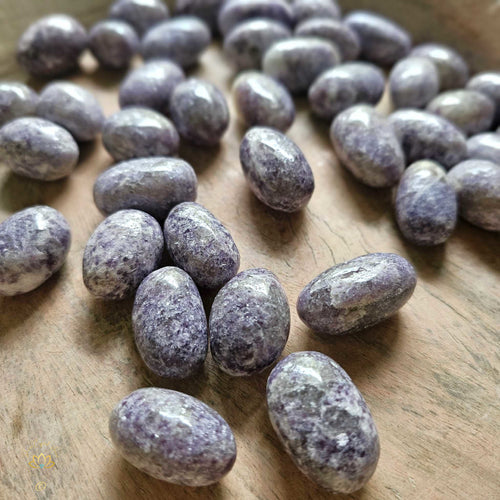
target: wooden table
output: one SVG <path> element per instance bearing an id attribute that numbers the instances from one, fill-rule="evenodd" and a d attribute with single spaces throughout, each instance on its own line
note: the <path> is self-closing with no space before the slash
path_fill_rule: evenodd
<path id="1" fill-rule="evenodd" d="M 242 254 L 241 269 L 262 266 L 275 271 L 285 286 L 292 309 L 292 330 L 285 354 L 301 350 L 318 350 L 331 356 L 347 370 L 367 400 L 380 432 L 381 458 L 375 475 L 364 489 L 346 499 L 500 499 L 498 373 L 499 237 L 461 221 L 450 241 L 440 248 L 419 249 L 402 241 L 393 216 L 391 192 L 372 190 L 357 183 L 338 163 L 328 142 L 328 126 L 311 118 L 305 100 L 297 100 L 298 118 L 289 134 L 304 150 L 316 177 L 316 191 L 306 211 L 288 217 L 265 209 L 250 193 L 239 166 L 238 149 L 243 130 L 234 119 L 219 149 L 202 149 L 182 145 L 181 156 L 193 164 L 199 176 L 199 200 L 228 226 Z M 72 248 L 63 270 L 36 291 L 16 298 L 0 298 L 0 378 L 2 385 L 0 460 L 0 498 L 8 500 L 40 498 L 63 499 L 324 499 L 333 497 L 307 480 L 287 457 L 269 423 L 265 402 L 265 383 L 270 370 L 249 379 L 234 379 L 218 371 L 208 358 L 204 371 L 192 380 L 168 384 L 151 375 L 142 364 L 134 345 L 130 319 L 132 301 L 105 303 L 92 298 L 81 283 L 81 255 L 88 238 L 102 218 L 92 201 L 93 180 L 112 163 L 99 141 L 82 147 L 80 164 L 69 179 L 45 184 L 17 177 L 0 165 L 0 221 L 19 209 L 42 202 L 58 209 L 69 219 L 73 232 Z M 232 472 L 217 485 L 197 490 L 175 486 L 151 478 L 124 462 L 110 443 L 107 427 L 109 413 L 117 401 L 136 388 L 153 385 L 173 388 L 196 396 L 219 411 L 235 430 L 239 456 Z M 396 252 L 408 258 L 418 270 L 419 281 L 413 298 L 396 316 L 365 332 L 325 344 L 315 339 L 297 317 L 294 304 L 301 288 L 317 274 L 335 263 L 374 251 Z M 476 67 L 499 66 L 498 1 L 450 1 L 436 5 L 438 18 L 428 22 L 431 27 L 446 18 L 437 37 L 452 39 L 460 30 L 469 37 L 460 41 L 477 52 Z M 0 18 L 13 20 L 6 28 L 0 64 L 3 76 L 14 76 L 18 70 L 5 63 L 11 43 L 27 23 L 26 3 L 34 4 L 29 19 L 54 10 L 59 0 L 36 2 L 2 0 Z M 123 75 L 98 70 L 87 56 L 84 73 L 72 78 L 95 92 L 108 115 L 118 109 L 116 89 Z M 205 53 L 195 74 L 205 77 L 228 92 L 233 75 L 216 44 Z M 407 5 L 397 0 L 386 2 L 381 10 L 401 18 L 406 9 L 410 26 L 431 18 L 423 0 Z M 105 1 L 70 2 L 64 11 L 86 12 L 86 22 L 103 16 Z M 33 470 L 28 464 L 33 454 L 51 454 L 56 466 L 46 470 Z"/>

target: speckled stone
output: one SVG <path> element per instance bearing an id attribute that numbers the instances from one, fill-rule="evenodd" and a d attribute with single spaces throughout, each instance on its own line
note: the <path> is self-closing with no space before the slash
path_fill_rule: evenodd
<path id="1" fill-rule="evenodd" d="M 40 99 L 37 109 L 37 113 L 40 117 L 58 124 L 70 132 L 77 141 L 89 141 L 94 139 L 101 131 L 105 118 L 101 106 L 93 94 L 84 88 L 71 82 L 58 81 L 47 85 L 40 94 Z"/>
<path id="2" fill-rule="evenodd" d="M 88 241 L 84 251 L 83 260 L 83 278 L 85 285 L 92 294 L 100 299 L 119 300 L 133 295 L 137 288 L 145 277 L 158 267 L 161 259 L 164 247 L 164 242 L 161 228 L 157 221 L 150 215 L 137 210 L 121 210 L 107 217 L 96 229 Z"/>
<path id="3" fill-rule="evenodd" d="M 450 47 L 441 44 L 433 43 L 426 43 L 415 47 L 411 52 L 411 56 L 425 57 L 432 61 L 435 65 L 438 71 L 440 80 L 440 91 L 464 87 L 469 76 L 469 70 L 467 64 L 460 54 Z"/>
<path id="4" fill-rule="evenodd" d="M 192 202 L 184 202 L 173 208 L 166 220 L 164 226 L 164 232 L 167 248 L 174 263 L 188 273 L 199 287 L 211 289 L 219 288 L 235 276 L 238 271 L 240 260 L 239 252 L 230 233 L 213 214 L 199 204 Z"/>
<path id="5" fill-rule="evenodd" d="M 31 117 L 17 118 L 3 126 L 0 130 L 0 159 L 17 174 L 38 180 L 49 181 L 60 179 L 69 175 L 74 169 L 77 163 L 79 155 L 79 147 L 69 132 L 58 125 L 40 118 Z"/>
<path id="6" fill-rule="evenodd" d="M 12 296 L 27 293 L 37 288 L 61 268 L 69 251 L 71 240 L 70 226 L 60 212 L 48 206 L 34 206 L 15 213 L 0 224 L 0 295 Z"/>
<path id="7" fill-rule="evenodd" d="M 240 160 L 244 174 L 252 191 L 259 200 L 273 209 L 285 212 L 294 212 L 300 210 L 306 206 L 310 199 L 315 187 L 313 174 L 310 166 L 299 147 L 283 133 L 267 127 L 255 127 L 246 132 L 240 147 Z"/>
<path id="8" fill-rule="evenodd" d="M 456 226 L 458 214 L 458 209 L 455 191 L 446 178 L 446 171 L 434 161 L 422 160 L 411 165 L 405 172 L 398 187 L 396 198 L 396 217 L 398 225 L 404 237 L 412 243 L 423 246 L 430 246 L 442 244 L 450 237 Z"/>
<path id="9" fill-rule="evenodd" d="M 162 222 L 174 206 L 185 201 L 195 201 L 197 192 L 197 177 L 190 164 L 181 159 L 161 157 L 135 159 L 120 163 L 102 173 L 95 182 L 93 191 L 95 204 L 103 214 L 108 215 L 122 209 L 135 209 L 143 211 L 152 215 Z"/>
<path id="10" fill-rule="evenodd" d="M 478 159 L 487 160 L 500 165 L 500 134 L 493 132 L 484 133 L 473 136 L 467 141 L 467 149 L 468 157 L 472 159 Z"/>
<path id="11" fill-rule="evenodd" d="M 121 400 L 111 413 L 109 424 L 109 430 L 113 443 L 124 459 L 145 473 L 158 479 L 185 486 L 204 486 L 217 482 L 231 470 L 236 458 L 236 444 L 232 431 L 224 419 L 214 410 L 200 401 L 188 395 L 172 390 L 151 387 L 137 390 Z"/>
<path id="12" fill-rule="evenodd" d="M 184 68 L 189 68 L 197 63 L 201 54 L 210 43 L 211 39 L 211 33 L 207 25 L 199 18 L 192 16 L 181 16 L 164 22 L 156 26 L 147 32 L 141 42 L 141 53 L 145 59 L 154 59 L 161 58 L 170 59 Z"/>
<path id="13" fill-rule="evenodd" d="M 423 159 L 433 160 L 448 169 L 465 159 L 467 155 L 466 138 L 462 132 L 446 119 L 428 112 L 414 109 L 403 109 L 390 114 L 389 121 L 393 126 L 404 150 L 407 164 Z"/>
<path id="14" fill-rule="evenodd" d="M 380 188 L 392 186 L 398 182 L 405 168 L 405 158 L 398 140 L 392 127 L 384 116 L 370 106 L 362 104 L 351 107 L 337 115 L 330 128 L 330 139 L 341 162 L 357 179 L 368 186 Z"/>
<path id="15" fill-rule="evenodd" d="M 182 379 L 194 375 L 204 363 L 208 348 L 207 322 L 202 301 L 196 285 L 186 272 L 176 267 L 166 267 L 153 272 L 143 280 L 136 293 L 132 316 L 132 321 L 137 349 L 148 368 L 160 377 Z"/>
<path id="16" fill-rule="evenodd" d="M 209 82 L 200 79 L 190 78 L 176 87 L 171 97 L 170 106 L 170 114 L 180 135 L 187 141 L 200 146 L 213 146 L 217 145 L 228 128 L 230 116 L 228 107 L 224 96 L 218 88 Z"/>
<path id="17" fill-rule="evenodd" d="M 339 113 L 357 104 L 363 103 L 376 105 L 382 97 L 385 87 L 385 78 L 383 73 L 377 66 L 363 62 L 352 62 L 340 65 L 321 74 L 309 89 L 308 97 L 313 113 L 318 116 L 331 122 Z"/>
<path id="18" fill-rule="evenodd" d="M 300 293 L 297 304 L 297 310 L 300 317 L 309 328 L 321 335 L 328 336 L 355 333 L 378 323 L 392 315 L 406 303 L 412 295 L 416 285 L 416 271 L 406 259 L 395 254 L 385 253 L 373 253 L 358 257 L 347 262 L 333 266 L 312 280 Z"/>
<path id="19" fill-rule="evenodd" d="M 460 216 L 472 224 L 490 231 L 500 231 L 500 165 L 484 160 L 467 160 L 455 166 L 448 174 L 448 179 L 454 187 L 457 193 Z"/>
<path id="20" fill-rule="evenodd" d="M 130 72 L 120 86 L 119 95 L 119 103 L 122 108 L 132 106 L 139 106 L 153 109 L 167 115 L 169 109 L 170 99 L 174 89 L 177 85 L 184 81 L 185 77 L 183 70 L 174 62 L 167 60 L 153 60 Z"/>
<path id="21" fill-rule="evenodd" d="M 263 58 L 263 71 L 270 76 L 280 81 L 294 94 L 306 93 L 311 85 L 322 72 L 339 64 L 341 59 L 339 50 L 329 41 L 312 37 L 294 37 L 294 38 L 277 42 L 268 49 Z"/>
<path id="22" fill-rule="evenodd" d="M 491 99 L 495 104 L 496 110 L 494 122 L 492 127 L 493 129 L 500 125 L 500 71 L 495 72 L 486 72 L 480 73 L 471 78 L 467 84 L 467 89 L 477 91 L 482 93 Z"/>
<path id="23" fill-rule="evenodd" d="M 29 73 L 35 76 L 50 78 L 61 76 L 74 70 L 78 67 L 78 58 L 87 46 L 88 40 L 87 34 L 84 28 L 75 18 L 62 14 L 54 14 L 42 18 L 29 26 L 19 39 L 17 49 L 17 59 L 20 65 Z"/>
<path id="24" fill-rule="evenodd" d="M 288 339 L 290 327 L 290 310 L 285 292 L 277 278 L 272 272 L 260 268 L 243 271 L 226 284 L 218 293 L 213 303 L 209 322 L 211 354 L 217 366 L 223 371 L 233 376 L 246 376 L 260 372 L 274 363 L 282 353 Z"/>
<path id="25" fill-rule="evenodd" d="M 169 17 L 169 10 L 166 4 L 161 0 L 117 0 L 110 6 L 109 17 L 115 19 L 119 19 L 124 21 L 131 25 L 140 36 L 153 26 L 163 21 Z"/>
<path id="26" fill-rule="evenodd" d="M 292 0 L 292 10 L 295 23 L 300 23 L 311 18 L 332 19 L 340 19 L 341 15 L 341 11 L 339 6 L 335 0 Z"/>
<path id="27" fill-rule="evenodd" d="M 429 59 L 415 56 L 406 58 L 401 60 L 395 65 L 390 74 L 389 81 L 390 94 L 395 108 L 423 108 L 439 93 L 439 75 L 435 64 Z"/>
<path id="28" fill-rule="evenodd" d="M 22 117 L 35 115 L 39 99 L 38 95 L 29 87 L 23 83 L 11 81 L 0 81 L 0 127 L 11 120 Z"/>
<path id="29" fill-rule="evenodd" d="M 238 24 L 228 35 L 224 41 L 224 54 L 237 70 L 254 69 L 260 69 L 263 55 L 271 45 L 280 40 L 290 38 L 292 34 L 290 29 L 286 26 L 279 22 L 268 19 L 251 19 Z"/>
<path id="30" fill-rule="evenodd" d="M 364 399 L 345 371 L 334 361 L 323 353 L 307 351 L 293 353 L 279 363 L 270 374 L 267 384 L 267 402 L 269 415 L 272 425 L 285 449 L 299 469 L 310 479 L 321 486 L 336 493 L 352 493 L 363 487 L 372 476 L 376 468 L 380 452 L 378 433 L 369 409 Z"/>
<path id="31" fill-rule="evenodd" d="M 295 30 L 295 35 L 301 37 L 314 37 L 326 39 L 334 43 L 339 50 L 343 61 L 348 61 L 357 59 L 361 50 L 361 46 L 358 35 L 346 24 L 339 20 L 326 17 L 308 19 L 298 24 Z"/>
<path id="32" fill-rule="evenodd" d="M 407 31 L 397 24 L 387 18 L 369 11 L 355 11 L 347 15 L 344 20 L 347 25 L 358 34 L 361 44 L 361 58 L 381 66 L 391 66 L 399 60 L 407 56 L 410 51 L 412 43 L 411 37 Z"/>
<path id="33" fill-rule="evenodd" d="M 171 156 L 177 154 L 179 146 L 179 134 L 171 121 L 156 111 L 140 107 L 130 107 L 116 113 L 107 119 L 104 125 L 102 136 L 104 146 L 111 156 L 117 161 L 121 161 L 135 158 L 159 156 Z"/>
<path id="34" fill-rule="evenodd" d="M 182 15 L 191 15 L 199 17 L 205 21 L 212 31 L 217 31 L 217 17 L 220 9 L 225 0 L 176 0 L 176 13 Z"/>
<path id="35" fill-rule="evenodd" d="M 135 30 L 128 23 L 118 20 L 105 20 L 99 22 L 92 27 L 89 33 L 89 47 L 92 53 L 102 67 L 110 69 L 122 69 L 128 67 L 132 58 L 138 51 L 140 42 Z"/>

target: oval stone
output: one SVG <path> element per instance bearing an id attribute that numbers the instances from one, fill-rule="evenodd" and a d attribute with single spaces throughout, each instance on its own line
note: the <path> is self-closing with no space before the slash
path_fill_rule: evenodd
<path id="1" fill-rule="evenodd" d="M 109 17 L 122 20 L 130 24 L 140 36 L 153 26 L 163 21 L 168 18 L 170 14 L 167 6 L 163 0 L 117 0 L 110 6 Z"/>
<path id="2" fill-rule="evenodd" d="M 341 10 L 336 0 L 292 0 L 292 9 L 294 20 L 297 24 L 310 19 L 340 19 L 341 15 Z"/>
<path id="3" fill-rule="evenodd" d="M 466 87 L 468 90 L 472 90 L 480 92 L 490 98 L 495 104 L 496 109 L 494 122 L 492 127 L 493 129 L 500 125 L 500 71 L 492 72 L 487 72 L 479 73 L 469 80 Z"/>
<path id="4" fill-rule="evenodd" d="M 467 142 L 467 149 L 468 157 L 472 159 L 478 159 L 487 160 L 500 165 L 500 133 L 490 132 L 476 135 L 470 138 Z"/>
<path id="5" fill-rule="evenodd" d="M 23 83 L 11 81 L 0 82 L 0 127 L 11 120 L 22 117 L 35 115 L 39 99 L 38 95 L 29 87 Z"/>
<path id="6" fill-rule="evenodd" d="M 220 9 L 225 0 L 176 0 L 176 14 L 185 15 L 190 15 L 198 17 L 205 21 L 212 31 L 217 31 L 217 18 Z"/>

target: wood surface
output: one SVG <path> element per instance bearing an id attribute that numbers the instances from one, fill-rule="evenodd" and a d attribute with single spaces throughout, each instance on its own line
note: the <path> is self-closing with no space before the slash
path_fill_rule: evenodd
<path id="1" fill-rule="evenodd" d="M 337 162 L 328 139 L 328 125 L 311 118 L 305 100 L 297 100 L 298 119 L 288 134 L 304 151 L 314 171 L 317 188 L 307 209 L 296 215 L 282 215 L 267 209 L 249 193 L 237 157 L 243 129 L 234 118 L 220 148 L 204 149 L 182 145 L 181 156 L 193 164 L 199 176 L 199 201 L 220 218 L 231 232 L 242 254 L 241 269 L 260 266 L 274 270 L 286 288 L 292 311 L 292 328 L 285 354 L 301 350 L 317 350 L 328 354 L 346 369 L 367 400 L 381 435 L 381 458 L 375 475 L 362 491 L 344 498 L 369 500 L 390 499 L 500 499 L 498 369 L 499 237 L 462 222 L 446 245 L 424 250 L 404 243 L 394 222 L 391 191 L 369 189 L 356 182 Z M 94 179 L 112 163 L 99 141 L 82 147 L 81 162 L 70 179 L 49 183 L 31 181 L 12 174 L 0 164 L 0 221 L 23 207 L 43 203 L 59 209 L 68 219 L 74 232 L 71 252 L 63 269 L 35 292 L 13 298 L 0 298 L 0 375 L 2 394 L 0 409 L 0 499 L 251 499 L 272 500 L 338 498 L 318 488 L 300 473 L 283 450 L 268 420 L 265 402 L 265 386 L 269 371 L 248 379 L 230 378 L 216 369 L 209 358 L 202 373 L 190 381 L 169 383 L 152 376 L 144 367 L 134 346 L 130 320 L 132 301 L 108 303 L 92 299 L 81 281 L 81 261 L 85 243 L 102 218 L 91 199 Z M 116 403 L 131 391 L 149 385 L 173 388 L 196 396 L 220 412 L 235 432 L 239 454 L 233 471 L 215 486 L 197 489 L 175 486 L 150 478 L 123 461 L 110 443 L 107 426 L 109 413 Z M 371 251 L 395 252 L 409 259 L 417 269 L 419 281 L 414 296 L 396 316 L 364 332 L 327 343 L 319 342 L 296 316 L 295 301 L 302 287 L 327 267 Z M 446 39 L 466 48 L 477 69 L 499 66 L 498 1 L 376 2 L 377 9 L 406 21 L 418 35 L 427 32 L 428 38 Z M 107 2 L 84 2 L 0 0 L 1 47 L 0 74 L 3 78 L 16 76 L 11 45 L 31 19 L 55 10 L 74 12 L 87 23 L 103 16 Z M 87 56 L 84 62 L 85 71 L 72 79 L 95 92 L 107 115 L 118 109 L 117 88 L 123 74 L 104 72 Z M 228 93 L 233 74 L 216 43 L 203 56 L 195 74 L 205 77 Z M 28 464 L 33 454 L 51 454 L 56 466 L 46 470 L 33 470 Z M 373 2 L 342 2 L 353 7 Z M 437 17 L 426 6 L 433 4 Z"/>

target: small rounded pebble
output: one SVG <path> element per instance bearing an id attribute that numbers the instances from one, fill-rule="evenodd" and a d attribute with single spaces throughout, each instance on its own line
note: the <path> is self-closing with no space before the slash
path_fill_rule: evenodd
<path id="1" fill-rule="evenodd" d="M 294 19 L 297 24 L 312 18 L 330 19 L 339 19 L 341 15 L 340 7 L 335 0 L 293 0 L 291 4 Z"/>
<path id="2" fill-rule="evenodd" d="M 223 371 L 233 376 L 247 376 L 260 372 L 274 363 L 282 353 L 288 339 L 290 327 L 290 310 L 285 292 L 275 275 L 266 269 L 251 269 L 240 273 L 225 285 L 216 296 L 211 309 L 209 324 L 211 353 L 216 365 Z"/>
<path id="3" fill-rule="evenodd" d="M 206 486 L 217 482 L 231 470 L 236 458 L 236 444 L 232 431 L 224 419 L 214 410 L 200 401 L 188 395 L 172 390 L 150 387 L 137 390 L 121 400 L 111 413 L 109 424 L 109 431 L 113 443 L 124 459 L 143 472 L 155 478 L 172 483 L 193 487 Z"/>
<path id="4" fill-rule="evenodd" d="M 268 19 L 251 19 L 238 24 L 228 35 L 224 41 L 224 53 L 237 70 L 252 69 L 260 69 L 263 55 L 271 45 L 280 40 L 290 38 L 292 34 L 288 27 L 279 22 Z"/>
<path id="5" fill-rule="evenodd" d="M 120 161 L 135 158 L 158 156 L 171 156 L 177 153 L 179 145 L 179 135 L 172 122 L 158 112 L 149 109 L 138 107 L 131 107 L 118 112 L 107 119 L 104 125 L 102 136 L 105 148 L 116 161 Z"/>
<path id="6" fill-rule="evenodd" d="M 88 241 L 84 251 L 83 260 L 83 278 L 85 286 L 95 296 L 102 299 L 119 300 L 132 296 L 144 278 L 157 268 L 160 262 L 164 247 L 164 242 L 161 228 L 157 221 L 150 215 L 137 210 L 121 210 L 107 217 L 96 229 Z"/>
<path id="7" fill-rule="evenodd" d="M 285 131 L 291 126 L 295 118 L 295 106 L 292 98 L 285 86 L 272 78 L 262 73 L 254 71 L 250 71 L 241 74 L 235 81 L 232 88 L 235 104 L 238 113 L 243 122 L 249 127 L 256 126 L 265 126 Z"/>
<path id="8" fill-rule="evenodd" d="M 197 63 L 201 54 L 210 43 L 211 39 L 211 34 L 207 25 L 199 18 L 192 16 L 182 16 L 164 22 L 156 26 L 147 32 L 141 42 L 141 53 L 145 59 L 154 59 L 161 58 L 170 59 L 184 68 L 189 68 Z"/>
<path id="9" fill-rule="evenodd" d="M 143 280 L 136 293 L 132 316 L 136 346 L 144 362 L 151 371 L 160 377 L 180 379 L 192 376 L 201 368 L 207 355 L 208 343 L 207 321 L 202 301 L 196 285 L 186 272 L 176 267 L 166 267 L 153 272 Z"/>
<path id="10" fill-rule="evenodd" d="M 395 108 L 423 108 L 439 93 L 439 74 L 433 62 L 428 59 L 421 57 L 409 57 L 399 61 L 392 70 L 389 79 L 390 93 Z"/>
<path id="11" fill-rule="evenodd" d="M 487 160 L 500 165 L 500 136 L 498 133 L 490 132 L 476 135 L 470 138 L 467 142 L 467 147 L 468 157 L 472 159 L 478 159 Z"/>
<path id="12" fill-rule="evenodd" d="M 392 186 L 398 182 L 405 168 L 405 160 L 403 152 L 393 129 L 385 117 L 373 108 L 367 105 L 356 105 L 340 113 L 331 124 L 330 137 L 336 153 L 344 166 L 360 181 L 369 186 L 379 188 Z"/>
<path id="13" fill-rule="evenodd" d="M 69 132 L 58 125 L 41 118 L 31 117 L 17 118 L 3 126 L 0 130 L 0 159 L 17 174 L 34 179 L 46 181 L 53 181 L 68 176 L 74 169 L 79 159 L 79 147 Z"/>
<path id="14" fill-rule="evenodd" d="M 277 42 L 268 49 L 263 58 L 263 71 L 270 76 L 282 82 L 293 94 L 305 93 L 318 76 L 324 71 L 339 64 L 341 58 L 338 49 L 328 41 L 319 38 L 295 37 L 294 38 Z"/>
<path id="15" fill-rule="evenodd" d="M 454 187 L 457 193 L 460 216 L 472 224 L 490 231 L 500 231 L 500 165 L 484 160 L 468 160 L 458 164 L 448 172 L 448 179 Z"/>
<path id="16" fill-rule="evenodd" d="M 182 15 L 192 15 L 203 19 L 211 29 L 213 31 L 217 31 L 217 18 L 220 9 L 225 0 L 176 0 L 176 13 Z"/>
<path id="17" fill-rule="evenodd" d="M 229 110 L 224 96 L 220 90 L 212 84 L 206 81 L 194 78 L 190 78 L 176 87 L 171 97 L 170 104 L 170 114 L 180 135 L 187 141 L 200 146 L 217 146 L 228 127 L 229 123 Z"/>
<path id="18" fill-rule="evenodd" d="M 188 273 L 199 287 L 211 289 L 219 288 L 235 276 L 238 271 L 240 260 L 239 252 L 230 233 L 213 214 L 199 204 L 192 202 L 185 202 L 174 207 L 165 221 L 164 230 L 165 239 L 168 251 L 174 263 Z"/>
<path id="19" fill-rule="evenodd" d="M 375 472 L 380 452 L 378 433 L 370 411 L 363 397 L 347 374 L 337 363 L 327 356 L 318 352 L 307 351 L 293 353 L 278 363 L 271 373 L 267 383 L 267 403 L 270 420 L 283 446 L 301 472 L 320 486 L 335 493 L 352 493 L 363 487 Z"/>
<path id="20" fill-rule="evenodd" d="M 302 321 L 315 332 L 326 337 L 354 333 L 372 326 L 391 316 L 409 300 L 416 286 L 416 272 L 412 265 L 401 256 L 389 253 L 373 253 L 358 257 L 347 262 L 333 266 L 312 280 L 300 293 L 297 304 L 297 311 Z"/>
<path id="21" fill-rule="evenodd" d="M 175 87 L 186 79 L 183 70 L 174 62 L 167 60 L 153 60 L 130 72 L 120 86 L 119 95 L 120 108 L 124 108 L 130 106 L 139 106 L 153 109 L 164 114 L 168 114 L 170 101 L 171 96 Z"/>
<path id="22" fill-rule="evenodd" d="M 438 245 L 445 242 L 451 235 L 455 228 L 457 222 L 458 210 L 455 190 L 446 179 L 446 171 L 439 165 L 433 161 L 421 160 L 408 167 L 403 175 L 397 191 L 396 200 L 396 217 L 398 225 L 405 238 L 416 245 L 427 246 Z"/>
<path id="23" fill-rule="evenodd" d="M 480 73 L 471 78 L 467 84 L 467 89 L 476 91 L 482 93 L 491 99 L 495 104 L 496 110 L 495 117 L 492 128 L 496 128 L 500 123 L 500 71 L 496 72 L 486 72 Z"/>
<path id="24" fill-rule="evenodd" d="M 240 159 L 244 174 L 252 191 L 258 199 L 268 206 L 276 210 L 286 212 L 294 212 L 300 210 L 306 206 L 310 199 L 314 190 L 314 178 L 310 166 L 299 147 L 285 135 L 274 129 L 263 127 L 254 127 L 248 131 L 244 137 L 240 147 Z"/>
<path id="25" fill-rule="evenodd" d="M 132 26 L 141 37 L 149 28 L 163 21 L 169 17 L 169 9 L 163 0 L 117 0 L 111 5 L 109 13 L 110 18 L 123 20 Z"/>
<path id="26" fill-rule="evenodd" d="M 449 169 L 467 157 L 466 138 L 462 132 L 446 119 L 428 112 L 414 109 L 404 109 L 395 112 L 389 116 L 389 121 L 393 126 L 404 150 L 407 164 L 423 159 L 433 160 L 447 169 Z"/>
<path id="27" fill-rule="evenodd" d="M 469 76 L 469 70 L 467 64 L 460 54 L 453 49 L 444 45 L 433 43 L 428 43 L 417 46 L 412 50 L 410 55 L 414 56 L 427 58 L 433 62 L 438 70 L 440 81 L 440 91 L 464 87 Z"/>
<path id="28" fill-rule="evenodd" d="M 105 118 L 101 107 L 99 103 L 92 93 L 80 86 L 73 83 L 60 81 L 52 83 L 45 87 L 40 95 L 40 100 L 37 109 L 37 113 L 40 117 L 53 122 L 63 127 L 70 132 L 77 141 L 89 141 L 94 139 L 101 131 Z"/>
<path id="29" fill-rule="evenodd" d="M 308 97 L 313 113 L 322 118 L 330 121 L 343 111 L 356 104 L 364 103 L 374 105 L 378 103 L 383 95 L 385 87 L 385 78 L 383 73 L 377 66 L 364 62 L 353 62 L 340 65 L 321 74 L 309 89 Z"/>
<path id="30" fill-rule="evenodd" d="M 108 215 L 122 209 L 136 209 L 148 213 L 157 219 L 163 221 L 174 206 L 185 201 L 195 201 L 197 192 L 197 177 L 191 165 L 183 160 L 175 158 L 155 157 L 153 158 L 142 158 L 123 162 L 107 170 L 98 177 L 95 183 L 93 192 L 96 205 L 103 214 Z"/>
<path id="31" fill-rule="evenodd" d="M 347 15 L 344 20 L 347 25 L 358 34 L 361 44 L 361 58 L 381 66 L 391 66 L 399 60 L 407 56 L 410 51 L 412 43 L 409 33 L 400 26 L 388 19 L 380 15 L 367 11 L 355 11 Z"/>
<path id="32" fill-rule="evenodd" d="M 140 41 L 135 31 L 128 23 L 117 20 L 104 20 L 94 25 L 89 33 L 89 48 L 101 66 L 105 68 L 118 70 L 128 67 L 132 58 L 138 52 Z"/>
<path id="33" fill-rule="evenodd" d="M 339 50 L 343 61 L 348 61 L 357 59 L 361 50 L 361 46 L 358 35 L 346 24 L 338 19 L 324 18 L 314 18 L 305 20 L 298 25 L 295 30 L 295 35 L 301 37 L 314 37 L 326 39 L 334 43 Z"/>
<path id="34" fill-rule="evenodd" d="M 60 212 L 48 206 L 34 206 L 15 213 L 0 224 L 0 295 L 13 296 L 29 292 L 37 288 L 61 268 L 69 251 L 71 240 L 70 226 Z"/>
<path id="35" fill-rule="evenodd" d="M 467 90 L 450 90 L 439 95 L 430 102 L 427 107 L 427 111 L 434 113 L 445 118 L 456 126 L 467 135 L 473 135 L 488 130 L 491 126 L 494 118 L 495 110 L 494 102 L 483 94 L 475 91 Z"/>
<path id="36" fill-rule="evenodd" d="M 18 118 L 35 115 L 39 99 L 38 95 L 29 87 L 23 83 L 11 81 L 2 81 L 0 84 L 0 127 L 12 120 Z"/>

